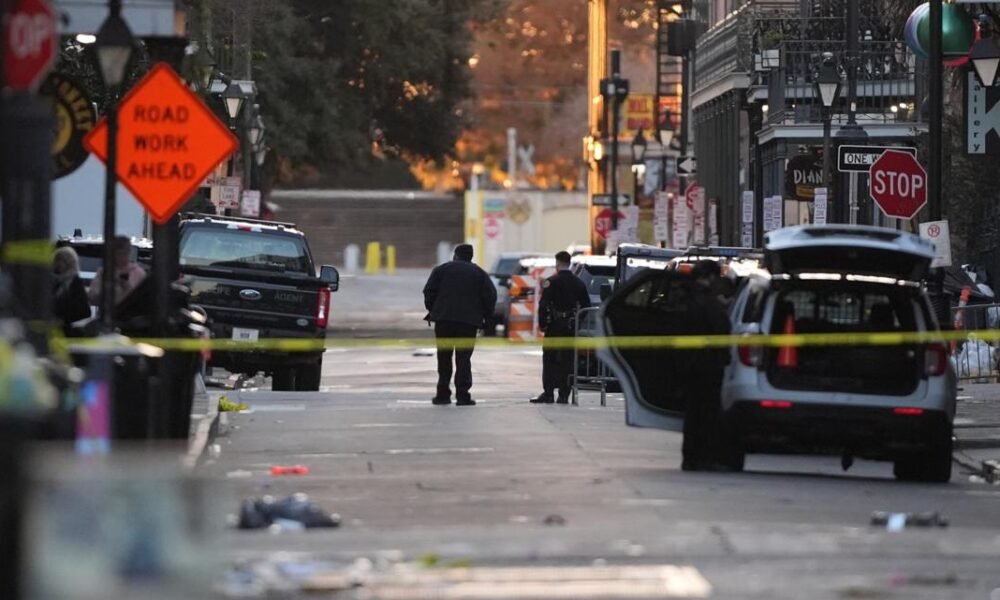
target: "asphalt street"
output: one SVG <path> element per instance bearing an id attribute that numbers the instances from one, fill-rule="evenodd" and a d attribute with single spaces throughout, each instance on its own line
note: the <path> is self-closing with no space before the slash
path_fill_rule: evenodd
<path id="1" fill-rule="evenodd" d="M 623 400 L 613 394 L 602 408 L 595 393 L 583 393 L 581 406 L 535 406 L 527 402 L 540 383 L 540 353 L 536 348 L 480 349 L 473 355 L 475 407 L 432 407 L 435 361 L 428 345 L 409 348 L 332 349 L 325 356 L 323 386 L 319 393 L 279 393 L 254 389 L 227 393 L 250 409 L 228 414 L 217 441 L 221 450 L 205 463 L 201 471 L 223 483 L 227 505 L 235 513 L 241 499 L 267 494 L 281 497 L 299 491 L 343 519 L 338 529 L 279 532 L 230 530 L 226 537 L 231 559 L 242 566 L 297 563 L 298 568 L 255 570 L 318 590 L 351 588 L 338 597 L 407 598 L 651 598 L 674 597 L 751 598 L 1000 598 L 1000 487 L 975 480 L 961 467 L 947 486 L 895 482 L 889 464 L 859 461 L 845 474 L 837 458 L 750 456 L 745 474 L 680 472 L 680 434 L 625 427 Z M 396 277 L 346 279 L 338 300 L 346 315 L 364 313 L 364 320 L 334 319 L 334 335 L 407 336 L 421 330 L 419 292 L 424 274 L 413 271 Z M 905 527 L 897 531 L 869 524 L 873 511 L 938 512 L 948 519 L 948 527 Z M 274 465 L 305 465 L 307 475 L 270 476 Z M 971 462 L 1000 456 L 1000 450 L 978 448 L 964 451 Z M 991 417 L 989 410 L 979 409 L 967 422 Z M 977 397 L 967 384 L 962 394 Z"/>

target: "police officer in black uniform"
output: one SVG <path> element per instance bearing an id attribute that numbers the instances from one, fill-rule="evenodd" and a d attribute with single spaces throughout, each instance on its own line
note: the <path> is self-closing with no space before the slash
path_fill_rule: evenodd
<path id="1" fill-rule="evenodd" d="M 529 401 L 533 403 L 568 403 L 570 391 L 570 377 L 573 369 L 574 352 L 561 338 L 572 338 L 575 334 L 575 321 L 577 310 L 590 306 L 590 298 L 586 286 L 581 279 L 570 271 L 571 257 L 568 252 L 562 251 L 555 255 L 558 273 L 543 282 L 543 289 L 538 308 L 539 325 L 545 335 L 543 346 L 543 393 Z M 554 399 L 554 393 L 558 389 L 558 398 Z M 545 343 L 551 341 L 557 343 Z"/>
<path id="2" fill-rule="evenodd" d="M 725 348 L 709 348 L 701 350 L 691 350 L 693 361 L 687 385 L 687 403 L 683 428 L 682 471 L 730 471 L 729 443 L 723 437 L 721 418 L 720 393 L 725 368 L 729 361 L 729 351 Z M 692 273 L 694 284 L 688 307 L 689 320 L 705 335 L 725 335 L 731 332 L 729 319 L 718 292 L 722 291 L 720 276 L 721 270 L 717 261 L 703 260 L 695 264 Z"/>

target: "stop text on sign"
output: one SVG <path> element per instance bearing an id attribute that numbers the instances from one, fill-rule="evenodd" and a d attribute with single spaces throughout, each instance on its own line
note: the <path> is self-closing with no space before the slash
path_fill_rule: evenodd
<path id="1" fill-rule="evenodd" d="M 926 178 L 921 174 L 914 174 L 902 172 L 884 171 L 873 172 L 871 186 L 876 194 L 885 194 L 896 196 L 917 198 L 926 188 Z"/>
<path id="2" fill-rule="evenodd" d="M 21 59 L 41 55 L 52 45 L 52 40 L 55 32 L 53 20 L 46 14 L 35 14 L 15 13 L 9 17 L 8 29 L 9 47 L 15 59 Z"/>

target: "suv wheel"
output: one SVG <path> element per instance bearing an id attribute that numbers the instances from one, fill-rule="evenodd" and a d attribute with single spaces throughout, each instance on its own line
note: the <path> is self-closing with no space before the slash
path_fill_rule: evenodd
<path id="1" fill-rule="evenodd" d="M 897 479 L 905 481 L 940 483 L 946 483 L 950 481 L 952 472 L 952 428 L 948 426 L 940 426 L 934 435 L 934 438 L 926 451 L 901 457 L 894 462 L 894 474 Z"/>
<path id="2" fill-rule="evenodd" d="M 321 382 L 322 362 L 303 366 L 297 368 L 295 376 L 295 387 L 296 391 L 319 391 Z"/>
<path id="3" fill-rule="evenodd" d="M 272 391 L 295 391 L 295 377 L 296 373 L 294 369 L 290 368 L 282 368 L 278 369 L 275 369 L 272 376 Z"/>

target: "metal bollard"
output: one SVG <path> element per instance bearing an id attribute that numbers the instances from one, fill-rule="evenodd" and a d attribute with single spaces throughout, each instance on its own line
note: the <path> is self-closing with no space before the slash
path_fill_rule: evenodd
<path id="1" fill-rule="evenodd" d="M 360 255 L 360 249 L 358 245 L 354 244 L 349 244 L 344 251 L 344 268 L 347 273 L 355 274 L 359 269 Z"/>
<path id="2" fill-rule="evenodd" d="M 394 275 L 396 272 L 396 247 L 393 245 L 386 245 L 386 273 L 389 275 Z"/>
<path id="3" fill-rule="evenodd" d="M 367 247 L 366 260 L 366 274 L 373 275 L 378 274 L 381 268 L 381 252 L 380 243 L 376 241 L 369 243 Z"/>

